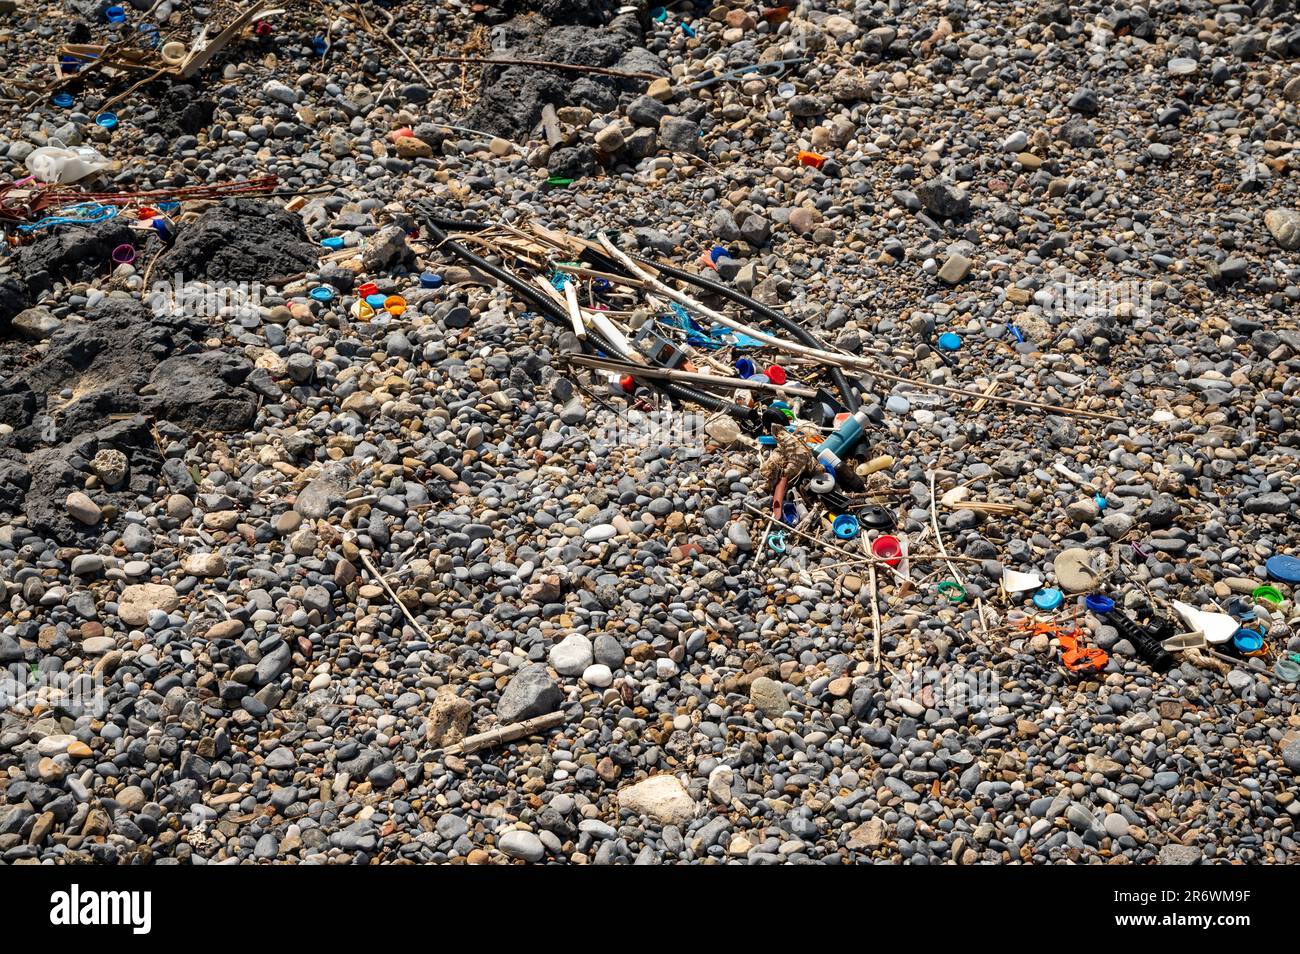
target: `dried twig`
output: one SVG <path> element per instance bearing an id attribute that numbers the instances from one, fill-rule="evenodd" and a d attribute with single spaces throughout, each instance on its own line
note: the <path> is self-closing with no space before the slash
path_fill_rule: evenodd
<path id="1" fill-rule="evenodd" d="M 566 715 L 562 710 L 499 727 L 466 738 L 460 743 L 449 746 L 442 750 L 446 755 L 470 755 L 480 750 L 514 740 L 558 726 L 566 720 Z"/>
<path id="2" fill-rule="evenodd" d="M 406 618 L 427 642 L 433 642 L 432 638 L 405 606 L 380 572 L 374 565 L 365 551 L 359 551 L 360 559 L 371 574 L 386 592 Z"/>

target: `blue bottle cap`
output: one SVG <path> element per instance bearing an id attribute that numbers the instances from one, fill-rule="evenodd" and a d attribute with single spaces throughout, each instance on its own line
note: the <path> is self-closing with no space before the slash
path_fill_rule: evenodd
<path id="1" fill-rule="evenodd" d="M 123 6 L 108 6 L 104 11 L 104 15 L 107 22 L 112 23 L 121 23 L 125 21 L 126 15 Z"/>
<path id="2" fill-rule="evenodd" d="M 1264 645 L 1264 638 L 1262 632 L 1241 627 L 1233 635 L 1233 644 L 1238 651 L 1245 653 L 1257 652 Z"/>
<path id="3" fill-rule="evenodd" d="M 329 286 L 316 286 L 309 291 L 310 297 L 319 302 L 328 302 L 334 299 L 334 292 Z"/>
<path id="4" fill-rule="evenodd" d="M 115 114 L 110 112 L 105 112 L 98 115 L 95 119 L 96 124 L 107 130 L 112 130 L 118 127 L 118 120 Z"/>
<path id="5" fill-rule="evenodd" d="M 850 540 L 856 537 L 860 531 L 860 524 L 852 514 L 842 514 L 833 521 L 832 527 L 836 537 L 842 540 Z"/>
<path id="6" fill-rule="evenodd" d="M 757 442 L 760 446 L 769 447 L 774 447 L 777 443 L 775 437 L 768 435 L 762 435 L 757 438 Z"/>
<path id="7" fill-rule="evenodd" d="M 947 332 L 939 336 L 937 344 L 941 350 L 952 352 L 959 350 L 962 344 L 962 340 L 958 334 L 951 332 Z"/>
<path id="8" fill-rule="evenodd" d="M 1293 556 L 1285 555 L 1277 555 L 1268 559 L 1265 564 L 1266 570 L 1271 578 L 1288 583 L 1300 583 L 1300 560 Z"/>
<path id="9" fill-rule="evenodd" d="M 1050 611 L 1056 609 L 1063 602 L 1063 593 L 1058 589 L 1050 588 L 1040 590 L 1034 594 L 1032 601 L 1036 607 L 1045 611 Z"/>
<path id="10" fill-rule="evenodd" d="M 742 357 L 736 360 L 734 365 L 739 376 L 743 379 L 747 379 L 754 375 L 755 367 L 753 363 L 750 359 Z"/>
<path id="11" fill-rule="evenodd" d="M 68 108 L 72 107 L 75 101 L 71 94 L 64 92 L 53 94 L 51 102 L 57 107 L 62 108 Z"/>
<path id="12" fill-rule="evenodd" d="M 725 257 L 728 258 L 730 257 L 729 251 L 724 247 L 716 245 L 710 250 L 710 259 L 715 263 L 720 259 Z"/>
<path id="13" fill-rule="evenodd" d="M 365 301 L 367 305 L 377 310 L 382 309 L 387 298 L 385 294 L 374 294 L 366 296 Z"/>
<path id="14" fill-rule="evenodd" d="M 332 250 L 336 250 L 340 249 L 344 246 L 345 242 L 344 238 L 339 236 L 334 236 L 321 240 L 321 245 Z"/>
<path id="15" fill-rule="evenodd" d="M 1115 605 L 1113 599 L 1101 594 L 1090 594 L 1085 597 L 1085 607 L 1094 614 L 1103 615 L 1113 610 Z"/>
<path id="16" fill-rule="evenodd" d="M 798 510 L 796 504 L 789 502 L 785 502 L 782 508 L 782 521 L 790 525 L 795 524 L 798 520 Z"/>
<path id="17" fill-rule="evenodd" d="M 439 288 L 443 283 L 443 277 L 439 274 L 427 272 L 421 274 L 420 279 L 421 287 L 431 289 Z"/>

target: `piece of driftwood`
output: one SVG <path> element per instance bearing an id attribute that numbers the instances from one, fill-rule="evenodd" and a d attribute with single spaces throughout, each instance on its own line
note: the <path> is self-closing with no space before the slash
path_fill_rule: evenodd
<path id="1" fill-rule="evenodd" d="M 284 13 L 284 9 L 272 8 L 262 3 L 254 3 L 242 11 L 221 32 L 205 43 L 206 25 L 200 36 L 178 68 L 180 75 L 187 79 L 192 77 L 233 40 L 253 21 Z"/>
<path id="2" fill-rule="evenodd" d="M 562 710 L 499 727 L 465 738 L 460 743 L 449 746 L 442 750 L 446 755 L 469 755 L 486 748 L 492 747 L 556 727 L 566 721 L 566 715 Z"/>

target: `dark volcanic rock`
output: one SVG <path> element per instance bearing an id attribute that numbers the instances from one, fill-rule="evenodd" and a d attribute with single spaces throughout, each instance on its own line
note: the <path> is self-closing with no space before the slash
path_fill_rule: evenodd
<path id="1" fill-rule="evenodd" d="M 545 104 L 587 106 L 597 111 L 607 111 L 616 104 L 618 91 L 634 87 L 617 78 L 594 75 L 578 77 L 573 73 L 524 66 L 486 69 L 481 98 L 465 117 L 464 125 L 512 139 L 524 138 L 538 125 Z M 613 67 L 642 42 L 642 26 L 636 14 L 621 14 L 604 27 L 580 25 L 588 20 L 568 21 L 566 25 L 551 25 L 541 16 L 527 14 L 500 26 L 501 43 L 492 55 L 544 60 L 598 67 Z"/>
<path id="2" fill-rule="evenodd" d="M 256 416 L 258 397 L 243 385 L 253 367 L 242 356 L 222 351 L 201 351 L 201 341 L 210 332 L 202 323 L 167 311 L 154 314 L 134 300 L 116 296 L 105 299 L 87 321 L 70 321 L 50 338 L 44 354 L 0 378 L 0 422 L 14 429 L 0 440 L 0 511 L 25 512 L 33 529 L 65 541 L 102 530 L 79 524 L 67 514 L 66 496 L 85 485 L 89 463 L 99 451 L 110 449 L 123 453 L 129 462 L 128 479 L 118 488 L 96 491 L 97 504 L 116 503 L 119 510 L 131 509 L 140 495 L 152 494 L 163 464 L 149 422 L 170 421 L 189 430 L 234 430 L 248 427 Z"/>
<path id="3" fill-rule="evenodd" d="M 150 386 L 154 393 L 149 402 L 155 416 L 188 428 L 230 431 L 242 429 L 251 424 L 256 414 L 257 399 L 253 392 L 240 386 L 252 370 L 251 364 L 240 356 L 228 352 L 210 351 L 197 354 L 174 356 L 157 365 L 150 378 Z"/>
<path id="4" fill-rule="evenodd" d="M 18 267 L 30 291 L 38 293 L 52 287 L 55 281 L 79 282 L 89 280 L 108 273 L 113 267 L 111 253 L 118 245 L 135 243 L 136 233 L 123 221 L 116 218 L 83 227 L 65 227 L 21 249 L 17 256 Z M 1 312 L 6 306 L 0 305 Z"/>
<path id="5" fill-rule="evenodd" d="M 266 282 L 273 278 L 295 275 L 315 268 L 320 250 L 309 240 L 301 217 L 272 203 L 250 199 L 227 199 L 203 212 L 197 220 L 182 230 L 173 248 L 161 255 L 155 266 L 155 274 L 169 277 L 178 273 L 186 279 L 206 279 L 218 281 Z"/>

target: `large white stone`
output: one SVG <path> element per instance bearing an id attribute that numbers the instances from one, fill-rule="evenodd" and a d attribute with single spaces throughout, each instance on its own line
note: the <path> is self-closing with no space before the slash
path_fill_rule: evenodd
<path id="1" fill-rule="evenodd" d="M 650 817 L 664 824 L 684 825 L 694 818 L 696 811 L 696 804 L 680 781 L 675 776 L 664 774 L 651 777 L 621 789 L 618 794 L 619 805 L 621 809 Z"/>

